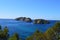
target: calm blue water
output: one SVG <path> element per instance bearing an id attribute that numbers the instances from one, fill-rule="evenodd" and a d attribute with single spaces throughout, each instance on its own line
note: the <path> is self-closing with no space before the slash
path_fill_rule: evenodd
<path id="1" fill-rule="evenodd" d="M 29 36 L 33 34 L 37 29 L 41 31 L 41 32 L 45 32 L 46 30 L 54 25 L 56 21 L 52 20 L 48 21 L 51 23 L 49 24 L 38 24 L 28 23 L 20 21 L 18 21 L 11 19 L 0 19 L 0 26 L 1 24 L 3 29 L 6 25 L 7 26 L 9 30 L 9 34 L 12 35 L 16 32 L 21 36 L 19 37 L 22 37 L 24 39 Z"/>

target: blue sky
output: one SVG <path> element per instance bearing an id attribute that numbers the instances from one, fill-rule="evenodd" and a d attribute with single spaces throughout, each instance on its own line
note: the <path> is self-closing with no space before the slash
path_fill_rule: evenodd
<path id="1" fill-rule="evenodd" d="M 42 19 L 55 20 L 60 20 L 60 0 L 0 0 L 0 18 L 11 18 L 9 19 L 13 18 L 13 19 L 17 17 L 22 17 L 20 16 L 25 17 L 29 17 L 33 19 L 37 19 L 35 18 L 39 19 L 38 18 Z"/>

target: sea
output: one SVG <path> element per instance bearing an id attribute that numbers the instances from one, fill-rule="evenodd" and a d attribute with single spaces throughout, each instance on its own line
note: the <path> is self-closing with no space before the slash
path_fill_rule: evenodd
<path id="1" fill-rule="evenodd" d="M 0 24 L 2 27 L 2 31 L 6 25 L 9 31 L 10 36 L 11 36 L 15 33 L 18 33 L 19 37 L 23 38 L 21 39 L 23 40 L 28 37 L 32 35 L 36 30 L 38 30 L 43 33 L 47 31 L 45 30 L 47 30 L 52 27 L 54 26 L 54 24 L 58 21 L 56 20 L 47 20 L 51 23 L 47 24 L 33 24 L 33 22 L 30 23 L 22 21 L 18 21 L 14 19 L 0 19 Z"/>

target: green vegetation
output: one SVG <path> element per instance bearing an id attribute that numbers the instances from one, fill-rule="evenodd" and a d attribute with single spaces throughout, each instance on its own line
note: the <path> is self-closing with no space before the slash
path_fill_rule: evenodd
<path id="1" fill-rule="evenodd" d="M 20 40 L 19 37 L 19 36 L 16 32 L 13 36 L 8 39 L 9 40 Z"/>
<path id="2" fill-rule="evenodd" d="M 40 32 L 42 31 L 37 30 L 35 30 L 37 31 L 33 33 L 33 35 L 27 37 L 25 40 L 60 40 L 60 22 L 57 23 L 52 27 L 48 29 L 45 33 Z M 20 36 L 16 33 L 15 33 L 11 36 L 10 37 L 8 31 L 9 33 L 9 31 L 7 27 L 7 25 L 2 31 L 1 25 L 0 28 L 0 40 L 20 40 L 22 39 L 18 37 Z"/>
<path id="3" fill-rule="evenodd" d="M 45 36 L 41 33 L 43 32 L 39 32 L 37 29 L 36 32 L 31 36 L 26 39 L 27 40 L 46 40 Z"/>
<path id="4" fill-rule="evenodd" d="M 16 33 L 12 36 L 10 37 L 8 32 L 10 31 L 8 29 L 7 26 L 2 30 L 0 25 L 0 40 L 22 40 L 18 37 L 20 36 Z"/>
<path id="5" fill-rule="evenodd" d="M 60 22 L 59 22 L 57 23 L 53 26 L 53 27 L 48 29 L 44 34 L 40 32 L 37 30 L 32 36 L 28 37 L 27 36 L 27 40 L 60 40 Z"/>
<path id="6" fill-rule="evenodd" d="M 0 27 L 0 40 L 8 40 L 9 36 L 8 32 L 8 28 L 6 26 L 3 31 L 1 28 L 1 25 Z"/>
<path id="7" fill-rule="evenodd" d="M 57 23 L 51 28 L 47 30 L 45 34 L 48 40 L 60 40 L 60 22 Z"/>

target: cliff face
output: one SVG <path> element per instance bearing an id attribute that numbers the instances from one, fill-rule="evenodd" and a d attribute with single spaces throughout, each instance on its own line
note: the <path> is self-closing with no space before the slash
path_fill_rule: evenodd
<path id="1" fill-rule="evenodd" d="M 25 20 L 23 21 L 27 22 L 31 22 L 33 21 L 29 18 L 25 18 Z"/>

